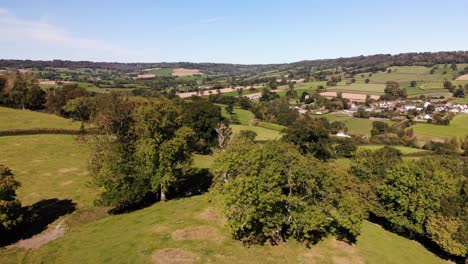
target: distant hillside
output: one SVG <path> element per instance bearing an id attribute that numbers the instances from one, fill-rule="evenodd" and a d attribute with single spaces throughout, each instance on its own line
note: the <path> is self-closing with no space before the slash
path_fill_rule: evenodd
<path id="1" fill-rule="evenodd" d="M 198 69 L 204 71 L 220 72 L 235 75 L 247 73 L 252 73 L 263 72 L 271 70 L 286 70 L 301 67 L 334 67 L 338 66 L 355 68 L 368 67 L 411 66 L 432 66 L 436 64 L 455 63 L 468 63 L 468 51 L 453 51 L 451 52 L 434 52 L 412 53 L 405 53 L 393 55 L 389 54 L 382 54 L 344 58 L 313 60 L 306 60 L 292 63 L 282 64 L 263 64 L 249 65 L 218 63 L 201 63 L 179 62 L 145 63 L 128 63 L 106 62 L 76 61 L 59 60 L 47 61 L 19 60 L 12 60 L 4 59 L 0 60 L 0 68 L 26 68 L 57 67 L 73 68 L 112 69 L 124 71 L 130 71 L 141 70 L 151 68 L 175 68 Z"/>

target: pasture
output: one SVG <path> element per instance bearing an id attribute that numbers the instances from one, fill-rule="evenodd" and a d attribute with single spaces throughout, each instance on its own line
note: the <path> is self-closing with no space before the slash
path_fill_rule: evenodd
<path id="1" fill-rule="evenodd" d="M 345 123 L 348 128 L 348 133 L 351 134 L 362 134 L 368 136 L 370 136 L 370 132 L 372 128 L 372 125 L 373 121 L 368 119 L 356 118 L 350 116 L 344 115 L 338 115 L 334 113 L 329 113 L 331 114 L 319 115 L 313 115 L 311 116 L 315 118 L 319 118 L 323 117 L 329 120 L 330 123 L 334 121 L 341 121 Z M 386 123 L 390 124 L 394 123 L 390 121 L 386 121 Z"/>
<path id="2" fill-rule="evenodd" d="M 417 124 L 413 126 L 414 131 L 419 140 L 423 141 L 436 140 L 441 140 L 451 138 L 456 136 L 462 138 L 468 136 L 468 114 L 460 114 L 455 116 L 448 126 L 435 125 L 431 124 Z"/>
<path id="3" fill-rule="evenodd" d="M 27 110 L 20 110 L 9 108 L 4 107 L 0 107 L 0 130 L 15 129 L 49 128 L 79 129 L 81 123 L 71 121 L 71 120 L 60 117 L 53 115 L 43 113 Z"/>
<path id="4" fill-rule="evenodd" d="M 355 93 L 376 94 L 384 94 L 385 84 L 373 83 L 369 84 L 361 83 L 353 83 L 353 84 L 341 86 L 336 86 L 328 87 L 327 90 L 328 91 L 346 92 Z"/>
<path id="5" fill-rule="evenodd" d="M 277 140 L 281 138 L 281 135 L 279 131 L 269 129 L 257 126 L 239 125 L 231 125 L 233 133 L 233 135 L 239 134 L 241 130 L 251 130 L 257 133 L 257 137 L 255 139 L 259 141 L 273 140 Z"/>
<path id="6" fill-rule="evenodd" d="M 86 185 L 89 179 L 87 170 L 88 146 L 84 143 L 80 143 L 76 141 L 75 136 L 67 135 L 32 135 L 30 136 L 10 136 L 0 137 L 0 163 L 9 167 L 13 172 L 22 185 L 17 191 L 18 197 L 24 205 L 30 205 L 44 199 L 50 199 L 54 198 L 65 199 L 70 199 L 77 204 L 78 208 L 88 208 L 93 206 L 93 202 L 95 198 L 96 191 Z"/>
<path id="7" fill-rule="evenodd" d="M 183 257 L 187 261 L 178 263 L 364 263 L 446 263 L 425 249 L 418 243 L 388 232 L 376 225 L 364 221 L 362 232 L 354 246 L 329 238 L 307 248 L 304 244 L 291 240 L 276 246 L 266 245 L 245 246 L 239 241 L 231 239 L 224 220 L 206 195 L 190 197 L 157 204 L 131 213 L 107 217 L 71 230 L 61 237 L 35 250 L 5 249 L 0 251 L 0 258 L 6 263 L 21 261 L 25 263 L 98 263 L 168 263 L 168 257 Z"/>

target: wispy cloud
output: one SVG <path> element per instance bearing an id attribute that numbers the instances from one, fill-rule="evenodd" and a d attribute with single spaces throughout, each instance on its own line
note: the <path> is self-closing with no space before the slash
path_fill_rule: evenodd
<path id="1" fill-rule="evenodd" d="M 115 55 L 120 58 L 141 55 L 140 52 L 118 47 L 108 42 L 102 40 L 75 36 L 64 28 L 49 23 L 43 18 L 39 20 L 31 20 L 19 19 L 15 14 L 4 8 L 0 8 L 0 39 L 0 44 L 6 44 L 13 45 L 18 43 L 25 44 L 23 43 L 39 44 L 51 48 L 62 48 L 77 51 L 77 50 L 98 53 L 104 53 L 108 55 Z"/>

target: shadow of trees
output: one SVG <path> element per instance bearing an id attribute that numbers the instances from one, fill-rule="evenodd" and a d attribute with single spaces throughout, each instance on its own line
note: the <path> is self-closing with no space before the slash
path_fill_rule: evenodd
<path id="1" fill-rule="evenodd" d="M 42 200 L 32 205 L 23 207 L 22 210 L 22 222 L 13 230 L 0 237 L 0 246 L 3 246 L 17 242 L 19 240 L 29 238 L 44 231 L 48 225 L 64 215 L 72 213 L 76 210 L 76 204 L 68 199 L 60 200 L 55 198 L 51 199 Z"/>
<path id="2" fill-rule="evenodd" d="M 424 236 L 408 230 L 399 226 L 393 224 L 383 217 L 378 216 L 374 214 L 370 213 L 368 220 L 373 223 L 377 224 L 387 231 L 394 233 L 411 240 L 414 240 L 420 243 L 421 245 L 434 254 L 444 259 L 452 261 L 456 263 L 465 263 L 465 259 L 462 257 L 455 256 L 448 254 L 443 250 L 435 243 L 426 237 Z"/>
<path id="3" fill-rule="evenodd" d="M 212 175 L 210 174 L 208 169 L 193 168 L 191 172 L 186 174 L 182 178 L 178 179 L 178 183 L 172 188 L 168 190 L 167 195 L 168 200 L 175 199 L 184 197 L 188 197 L 202 194 L 208 191 L 211 186 L 212 182 Z M 113 208 L 109 210 L 109 214 L 119 214 L 132 212 L 152 205 L 155 203 L 160 201 L 159 193 L 155 192 L 156 193 L 148 193 L 139 203 L 135 204 L 131 204 L 124 207 Z"/>

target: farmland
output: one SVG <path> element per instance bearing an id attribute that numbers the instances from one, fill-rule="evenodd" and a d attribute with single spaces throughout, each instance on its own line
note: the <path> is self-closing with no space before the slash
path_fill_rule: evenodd
<path id="1" fill-rule="evenodd" d="M 320 118 L 323 117 L 329 120 L 329 122 L 337 121 L 341 121 L 345 123 L 348 128 L 348 133 L 351 134 L 360 134 L 368 136 L 370 136 L 370 132 L 372 128 L 372 125 L 373 121 L 368 119 L 356 118 L 348 116 L 331 113 L 332 114 L 320 115 L 312 115 L 312 117 Z M 388 121 L 387 123 L 391 124 L 392 122 Z"/>
<path id="2" fill-rule="evenodd" d="M 60 67 L 32 67 L 28 71 L 38 76 L 10 75 L 10 69 L 1 81 L 0 104 L 18 109 L 0 107 L 0 130 L 45 128 L 80 129 L 80 123 L 45 112 L 58 113 L 67 105 L 67 116 L 85 120 L 87 126 L 100 128 L 97 135 L 20 135 L 0 137 L 0 164 L 10 167 L 20 185 L 15 192 L 23 207 L 17 209 L 26 220 L 35 223 L 48 214 L 37 232 L 26 233 L 29 222 L 19 223 L 11 229 L 21 235 L 5 232 L 9 239 L 0 250 L 0 263 L 169 263 L 180 260 L 196 263 L 447 263 L 440 257 L 451 253 L 450 259 L 461 259 L 466 252 L 458 233 L 464 234 L 464 219 L 458 217 L 459 200 L 448 200 L 453 197 L 464 198 L 458 188 L 448 179 L 438 177 L 453 169 L 455 177 L 460 176 L 466 142 L 452 141 L 448 143 L 427 145 L 428 150 L 415 147 L 415 136 L 405 125 L 412 127 L 419 142 L 468 136 L 468 114 L 459 114 L 446 126 L 422 123 L 422 115 L 434 113 L 434 122 L 445 122 L 455 110 L 462 113 L 466 107 L 450 103 L 467 100 L 453 91 L 468 80 L 454 80 L 468 64 L 442 64 L 426 66 L 393 66 L 399 62 L 360 65 L 352 60 L 341 67 L 330 60 L 320 66 L 306 61 L 294 64 L 266 65 L 192 64 L 188 63 L 136 64 L 105 64 L 104 69 L 89 67 Z M 454 247 L 435 249 L 417 241 L 427 241 L 444 246 L 432 232 L 448 232 Z M 53 80 L 52 76 L 66 83 L 75 83 L 93 93 L 48 81 L 42 83 L 43 90 L 52 85 L 56 90 L 40 91 L 33 80 Z M 307 117 L 344 122 L 353 139 L 339 138 L 332 134 L 344 129 L 339 123 L 332 126 Z M 379 96 L 392 94 L 387 111 L 367 99 L 367 95 Z M 425 207 L 420 221 L 414 221 L 416 213 L 391 204 L 402 201 L 414 207 Z M 238 87 L 256 87 L 243 89 L 243 95 L 258 96 L 266 88 L 272 88 L 272 93 L 265 92 L 261 99 L 229 98 L 223 96 L 239 96 Z M 386 81 L 394 81 L 407 90 L 410 98 L 400 94 L 401 89 L 387 85 Z M 256 139 L 236 137 L 246 129 L 255 132 Z M 398 149 L 403 156 L 386 149 L 378 152 L 386 144 Z M 366 157 L 367 152 L 355 152 L 355 148 L 376 151 Z M 453 220 L 454 228 L 447 231 L 444 223 Z M 450 214 L 442 210 L 444 202 L 450 203 Z M 416 110 L 427 102 L 435 108 Z M 390 126 L 372 121 L 390 119 L 402 122 L 384 121 Z M 8 82 L 19 83 L 27 87 L 21 90 Z M 387 231 L 379 225 L 386 221 L 391 223 Z M 447 79 L 457 86 L 442 87 Z M 439 151 L 450 153 L 450 158 L 439 156 Z M 362 166 L 363 171 L 349 169 L 354 165 Z M 371 216 L 381 212 L 382 222 Z M 65 203 L 59 214 L 52 210 Z M 418 95 L 437 95 L 436 99 Z M 454 167 L 445 167 L 450 159 Z M 232 113 L 227 113 L 227 104 L 232 108 Z M 311 96 L 298 98 L 304 92 Z M 151 78 L 138 78 L 143 73 Z M 360 109 L 353 118 L 357 105 Z"/>
<path id="3" fill-rule="evenodd" d="M 468 114 L 461 114 L 454 117 L 449 126 L 444 126 L 429 124 L 417 124 L 413 126 L 414 131 L 419 139 L 425 141 L 433 139 L 436 140 L 447 139 L 456 136 L 462 138 L 468 136 Z"/>

